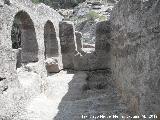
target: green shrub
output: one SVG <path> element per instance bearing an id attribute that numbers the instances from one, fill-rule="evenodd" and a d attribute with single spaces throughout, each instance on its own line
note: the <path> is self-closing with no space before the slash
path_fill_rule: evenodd
<path id="1" fill-rule="evenodd" d="M 93 21 L 99 17 L 98 13 L 97 13 L 94 11 L 90 11 L 87 15 L 87 19 Z"/>
<path id="2" fill-rule="evenodd" d="M 107 19 L 106 16 L 102 15 L 99 17 L 100 22 L 101 21 L 105 21 Z"/>
<path id="3" fill-rule="evenodd" d="M 40 3 L 40 0 L 32 0 L 33 3 Z"/>
<path id="4" fill-rule="evenodd" d="M 96 12 L 94 11 L 90 11 L 87 15 L 87 19 L 92 21 L 96 21 L 94 20 L 99 19 L 101 21 L 106 20 L 106 17 L 102 15 L 100 15 Z"/>
<path id="5" fill-rule="evenodd" d="M 43 3 L 54 8 L 72 8 L 76 6 L 77 5 L 79 5 L 77 4 L 83 1 L 81 0 L 32 0 L 32 2 L 37 4 L 38 3 Z"/>

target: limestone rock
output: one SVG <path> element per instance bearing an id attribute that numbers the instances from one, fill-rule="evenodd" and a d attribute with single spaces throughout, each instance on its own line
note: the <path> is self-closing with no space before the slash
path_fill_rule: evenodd
<path id="1" fill-rule="evenodd" d="M 160 105 L 159 83 L 160 79 L 160 73 L 159 75 L 160 67 L 160 58 L 159 54 L 160 47 L 159 24 L 156 24 L 160 21 L 159 17 L 160 11 L 160 0 L 145 0 L 141 1 L 137 0 L 134 1 L 130 0 L 128 1 L 124 0 L 120 0 L 112 12 L 111 17 L 111 28 L 112 26 L 111 37 L 112 41 L 111 42 L 112 48 L 111 52 L 112 58 L 111 66 L 114 73 L 113 77 L 116 81 L 117 87 L 119 87 L 124 100 L 128 105 L 129 110 L 131 114 L 140 113 L 145 113 L 146 115 L 152 113 L 159 113 L 160 109 L 159 105 Z"/>
<path id="2" fill-rule="evenodd" d="M 4 4 L 10 5 L 10 3 L 11 5 L 10 0 L 4 0 Z"/>
<path id="3" fill-rule="evenodd" d="M 62 53 L 74 52 L 76 48 L 75 41 L 76 40 L 74 30 L 75 32 L 75 28 L 72 22 L 67 21 L 63 21 L 62 23 L 61 21 L 59 25 L 60 29 L 60 40 Z"/>
<path id="4" fill-rule="evenodd" d="M 111 3 L 107 0 L 107 2 L 101 1 L 102 2 L 87 1 L 80 4 L 73 9 L 73 14 L 74 15 L 70 16 L 70 20 L 74 22 L 76 27 L 76 30 L 82 33 L 82 40 L 89 43 L 95 43 L 96 39 L 96 26 L 97 22 L 108 20 L 110 18 L 110 14 L 114 5 L 113 2 Z"/>
<path id="5" fill-rule="evenodd" d="M 81 52 L 83 47 L 82 34 L 81 32 L 76 31 L 75 33 L 76 37 L 77 49 L 78 52 Z"/>
<path id="6" fill-rule="evenodd" d="M 108 43 L 110 43 L 111 35 L 111 30 L 110 21 L 105 21 L 97 23 L 96 28 L 96 39 L 95 50 L 98 51 L 105 51 L 106 53 L 110 51 L 111 47 L 110 49 L 111 45 Z"/>
<path id="7" fill-rule="evenodd" d="M 60 37 L 59 35 L 60 39 L 61 48 L 62 56 L 62 60 L 64 68 L 68 68 L 73 69 L 74 65 L 73 64 L 73 59 L 74 55 L 77 50 L 76 39 L 75 32 L 75 28 L 72 22 L 67 21 L 63 21 L 62 23 L 61 21 L 59 25 L 60 29 L 60 33 L 59 31 Z"/>
<path id="8" fill-rule="evenodd" d="M 59 63 L 58 65 L 58 60 L 53 58 L 49 58 L 45 61 L 46 65 L 46 68 L 48 73 L 58 73 L 60 70 Z"/>
<path id="9" fill-rule="evenodd" d="M 21 117 L 20 114 L 22 115 L 25 108 L 29 101 L 28 100 L 34 97 L 42 92 L 44 87 L 45 79 L 43 79 L 47 76 L 44 61 L 45 56 L 44 33 L 45 33 L 44 26 L 49 19 L 54 25 L 55 32 L 58 33 L 59 28 L 58 24 L 62 19 L 63 17 L 59 15 L 56 11 L 49 7 L 43 4 L 34 4 L 29 0 L 0 0 L 0 31 L 0 119 L 14 120 L 29 119 L 27 116 L 25 119 L 25 116 Z M 17 48 L 13 47 L 13 42 L 15 37 L 18 44 L 21 40 L 21 45 Z M 32 82 L 32 77 L 29 73 L 37 75 L 34 77 L 37 78 L 37 82 Z M 58 51 L 60 48 L 60 44 L 59 35 L 57 34 L 56 35 L 58 47 Z M 60 54 L 57 54 L 58 63 L 62 63 L 60 61 L 62 58 Z M 20 84 L 21 80 L 23 80 L 24 85 L 29 84 L 26 90 L 21 83 Z M 14 24 L 17 24 L 16 32 L 14 32 Z M 22 71 L 23 76 L 18 76 L 19 71 Z M 18 50 L 18 49 L 20 46 L 23 50 Z M 53 70 L 57 72 L 58 65 L 56 69 Z M 15 36 L 11 33 L 16 33 Z M 48 36 L 53 37 L 53 34 Z M 39 77 L 38 79 L 37 74 Z M 60 51 L 57 52 L 60 53 Z"/>
<path id="10" fill-rule="evenodd" d="M 95 48 L 95 45 L 94 44 L 84 43 L 83 44 L 83 48 Z"/>
<path id="11" fill-rule="evenodd" d="M 4 3 L 4 1 L 0 0 L 0 7 L 3 7 Z"/>

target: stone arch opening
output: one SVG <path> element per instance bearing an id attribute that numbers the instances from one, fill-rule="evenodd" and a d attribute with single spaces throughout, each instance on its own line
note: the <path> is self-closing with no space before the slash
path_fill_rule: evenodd
<path id="1" fill-rule="evenodd" d="M 11 35 L 12 45 L 12 49 L 17 49 L 17 68 L 21 66 L 22 62 L 23 63 L 37 62 L 38 60 L 38 44 L 37 42 L 35 30 L 33 21 L 32 20 L 28 14 L 24 11 L 20 11 L 15 15 L 12 27 Z"/>
<path id="2" fill-rule="evenodd" d="M 44 55 L 45 53 L 45 58 L 57 57 L 58 55 L 58 43 L 55 30 L 53 23 L 49 20 L 48 20 L 45 25 L 44 28 L 44 39 L 45 51 Z"/>

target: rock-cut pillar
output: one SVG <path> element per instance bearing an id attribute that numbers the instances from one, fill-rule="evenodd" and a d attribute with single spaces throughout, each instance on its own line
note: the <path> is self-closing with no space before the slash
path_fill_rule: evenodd
<path id="1" fill-rule="evenodd" d="M 59 23 L 59 34 L 61 46 L 62 57 L 63 67 L 66 69 L 74 69 L 74 64 L 73 62 L 74 56 L 77 52 L 76 38 L 75 33 L 75 29 L 73 23 L 68 21 L 63 21 Z"/>

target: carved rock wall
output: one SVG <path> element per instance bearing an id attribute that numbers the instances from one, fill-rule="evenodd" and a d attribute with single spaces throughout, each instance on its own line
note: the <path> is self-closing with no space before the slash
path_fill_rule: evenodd
<path id="1" fill-rule="evenodd" d="M 77 51 L 76 37 L 75 34 L 75 28 L 72 22 L 66 21 L 62 21 L 62 23 L 61 21 L 59 25 L 60 31 L 60 41 L 61 45 L 62 57 L 63 67 L 66 69 L 74 69 L 74 65 L 73 61 L 74 55 Z"/>
<path id="2" fill-rule="evenodd" d="M 148 114 L 154 113 L 155 114 L 159 114 L 160 109 L 159 104 L 160 106 L 160 89 L 159 85 L 160 81 L 160 73 L 159 75 L 160 67 L 159 63 L 160 61 L 160 28 L 160 0 L 149 0 L 145 1 L 139 0 L 121 0 L 116 6 L 113 10 L 111 15 L 112 39 L 111 41 L 112 45 L 112 53 L 111 51 L 112 59 L 112 69 L 114 72 L 114 78 L 119 88 L 119 91 L 123 97 L 123 99 L 128 105 L 128 112 L 131 114 L 139 113 Z"/>
<path id="3" fill-rule="evenodd" d="M 59 35 L 59 22 L 63 19 L 57 12 L 49 7 L 42 4 L 38 4 L 36 5 L 31 3 L 30 0 L 9 0 L 9 3 L 3 0 L 1 0 L 0 3 L 0 60 L 0 114 L 0 119 L 22 119 L 20 118 L 16 118 L 19 113 L 17 112 L 22 112 L 24 107 L 30 98 L 37 94 L 42 92 L 44 88 L 45 79 L 40 79 L 46 77 L 45 58 L 44 31 L 44 26 L 49 19 L 53 24 L 58 44 L 58 54 L 56 58 L 61 69 L 62 67 L 62 62 Z M 22 34 L 21 38 L 23 39 L 22 44 L 22 53 L 20 53 L 19 49 L 13 49 L 11 37 L 11 33 L 13 24 L 16 17 L 22 18 L 17 22 L 24 22 L 18 25 L 22 25 Z M 27 84 L 31 79 L 32 81 L 32 76 L 25 74 L 26 71 L 30 71 L 30 74 L 34 74 L 38 76 L 35 81 L 38 83 L 33 82 L 29 88 L 23 88 L 23 84 L 19 83 L 22 81 Z M 22 58 L 24 70 L 25 68 L 24 77 L 23 74 L 19 80 L 16 74 L 20 72 L 16 68 L 22 65 L 16 63 L 21 61 L 19 53 L 23 56 Z M 34 36 L 37 44 L 36 48 L 33 43 L 33 33 L 29 32 L 31 27 L 32 27 L 35 33 Z M 37 59 L 35 62 L 33 56 L 32 52 L 37 54 Z M 27 23 L 27 19 L 25 17 L 31 21 L 32 25 Z M 33 51 L 35 47 L 37 51 Z M 29 61 L 30 64 L 26 63 Z M 26 59 L 31 58 L 30 60 Z M 30 16 L 27 17 L 25 15 Z M 26 80 L 25 82 L 22 80 Z"/>

